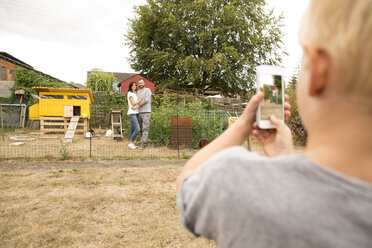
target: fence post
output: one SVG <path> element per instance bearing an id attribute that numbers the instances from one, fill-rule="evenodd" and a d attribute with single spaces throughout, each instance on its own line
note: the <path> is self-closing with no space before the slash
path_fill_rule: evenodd
<path id="1" fill-rule="evenodd" d="M 91 119 L 90 120 L 88 119 L 87 121 L 89 122 L 89 126 L 90 140 L 90 149 L 89 158 L 91 158 L 92 154 L 92 141 L 93 137 L 91 125 Z M 89 105 L 90 111 L 89 110 L 90 115 L 90 119 L 91 118 L 92 114 L 91 116 L 91 105 Z"/>
<path id="2" fill-rule="evenodd" d="M 4 137 L 3 122 L 3 112 L 2 105 L 0 105 L 1 113 L 1 122 L 2 134 L 2 138 L 4 142 Z"/>
<path id="3" fill-rule="evenodd" d="M 176 125 L 177 125 L 176 132 L 177 139 L 177 143 L 178 157 L 180 157 L 179 144 L 179 134 L 178 130 L 179 126 L 178 119 L 179 119 L 178 114 L 178 103 L 176 106 L 176 116 L 177 120 Z M 176 97 L 178 98 L 178 96 Z M 176 100 L 178 101 L 178 99 Z"/>

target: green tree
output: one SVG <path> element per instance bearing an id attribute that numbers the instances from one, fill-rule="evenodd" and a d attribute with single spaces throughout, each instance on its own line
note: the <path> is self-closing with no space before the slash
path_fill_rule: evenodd
<path id="1" fill-rule="evenodd" d="M 273 11 L 268 9 L 264 0 L 200 0 L 196 1 L 184 0 L 148 0 L 146 4 L 135 8 L 137 17 L 129 21 L 130 30 L 126 36 L 128 44 L 131 48 L 131 56 L 129 61 L 133 69 L 145 75 L 157 84 L 159 88 L 168 88 L 202 93 L 208 89 L 220 90 L 225 94 L 244 94 L 247 90 L 254 91 L 255 66 L 259 64 L 277 64 L 281 62 L 281 57 L 284 52 L 282 46 L 282 16 L 274 16 Z"/>
<path id="2" fill-rule="evenodd" d="M 87 79 L 87 84 L 86 82 L 87 87 L 93 91 L 105 91 L 110 92 L 114 90 L 113 87 L 113 83 L 117 81 L 117 80 L 113 74 L 114 73 L 108 73 L 104 72 L 100 69 L 93 69 L 89 75 Z"/>
<path id="3" fill-rule="evenodd" d="M 277 88 L 281 90 L 282 86 L 282 76 L 280 75 L 273 75 L 274 84 Z"/>

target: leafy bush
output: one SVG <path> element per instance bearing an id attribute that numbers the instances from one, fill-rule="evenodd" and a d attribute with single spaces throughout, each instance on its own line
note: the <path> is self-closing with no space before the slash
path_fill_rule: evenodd
<path id="1" fill-rule="evenodd" d="M 202 97 L 198 97 L 191 95 L 164 94 L 162 97 L 156 96 L 152 108 L 149 138 L 154 144 L 163 145 L 170 145 L 171 117 L 181 116 L 184 117 L 192 117 L 192 139 L 193 147 L 197 147 L 197 142 L 202 138 L 206 138 L 213 141 L 227 126 L 227 119 L 224 114 L 222 114 L 218 111 L 214 111 L 212 105 L 209 100 Z"/>
<path id="2" fill-rule="evenodd" d="M 22 67 L 20 67 L 16 66 L 14 71 L 15 73 L 15 83 L 13 88 L 21 88 L 25 91 L 24 98 L 23 96 L 24 102 L 25 102 L 30 105 L 34 103 L 32 99 L 31 94 L 36 94 L 36 92 L 31 88 L 34 87 L 38 87 L 61 88 L 73 88 L 70 84 L 63 82 L 51 79 L 43 75 L 39 74 L 34 71 L 29 70 Z"/>
<path id="3" fill-rule="evenodd" d="M 194 103 L 198 103 L 203 109 L 208 110 L 213 110 L 213 105 L 210 100 L 200 95 L 195 95 L 187 94 L 183 95 L 177 94 L 170 94 L 166 93 L 163 95 L 157 95 L 153 96 L 152 101 L 152 107 L 173 107 L 180 104 L 187 105 Z"/>
<path id="4" fill-rule="evenodd" d="M 0 103 L 11 103 L 10 100 L 10 98 L 2 97 L 0 97 Z"/>
<path id="5" fill-rule="evenodd" d="M 264 85 L 264 93 L 265 91 L 264 96 L 264 100 L 271 100 L 272 98 L 272 92 L 269 85 Z"/>
<path id="6" fill-rule="evenodd" d="M 307 132 L 303 124 L 299 114 L 298 112 L 298 108 L 296 96 L 297 84 L 297 78 L 293 77 L 287 89 L 287 93 L 289 97 L 289 101 L 288 101 L 291 105 L 292 106 L 291 111 L 291 115 L 289 119 L 288 120 L 288 125 L 292 131 L 296 143 L 300 145 L 305 145 L 307 141 Z"/>

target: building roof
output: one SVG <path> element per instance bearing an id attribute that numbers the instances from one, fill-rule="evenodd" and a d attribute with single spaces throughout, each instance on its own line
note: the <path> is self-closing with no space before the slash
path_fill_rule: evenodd
<path id="1" fill-rule="evenodd" d="M 64 81 L 59 79 L 51 76 L 42 72 L 39 71 L 35 69 L 30 65 L 20 60 L 9 54 L 5 52 L 1 52 L 0 50 L 0 59 L 2 59 L 21 67 L 34 71 L 37 73 L 47 77 L 54 80 L 62 82 L 66 82 Z"/>
<path id="2" fill-rule="evenodd" d="M 136 75 L 140 75 L 137 73 L 123 73 L 113 72 L 113 73 L 115 77 L 118 81 L 119 83 L 124 81 Z"/>
<path id="3" fill-rule="evenodd" d="M 89 97 L 91 101 L 92 102 L 93 102 L 92 91 L 89 89 L 82 89 L 64 88 L 56 88 L 38 87 L 33 87 L 33 88 L 38 95 L 41 92 L 53 92 L 70 93 L 88 93 Z"/>
<path id="4" fill-rule="evenodd" d="M 86 88 L 85 85 L 80 84 L 78 83 L 70 82 L 69 84 L 74 88 L 78 89 L 82 89 Z"/>
<path id="5" fill-rule="evenodd" d="M 5 52 L 0 52 L 0 58 L 10 62 L 16 65 L 18 65 L 25 68 L 33 70 L 35 69 L 31 66 L 20 60 L 9 54 Z"/>

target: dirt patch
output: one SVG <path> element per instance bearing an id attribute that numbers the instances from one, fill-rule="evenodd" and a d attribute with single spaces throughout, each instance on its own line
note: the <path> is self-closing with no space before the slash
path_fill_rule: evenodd
<path id="1" fill-rule="evenodd" d="M 113 160 L 91 161 L 53 161 L 29 162 L 9 161 L 5 161 L 0 163 L 0 171 L 7 171 L 30 170 L 56 170 L 93 168 L 139 168 L 152 167 L 167 166 L 171 165 L 176 166 L 183 166 L 187 160 L 179 159 L 181 160 Z"/>
<path id="2" fill-rule="evenodd" d="M 176 200 L 175 180 L 185 161 L 181 160 L 174 161 L 166 160 L 131 160 L 127 161 L 69 161 L 65 162 L 1 163 L 0 183 L 0 247 L 215 247 L 215 243 L 202 238 L 196 238 L 185 230 L 179 223 Z"/>
<path id="3" fill-rule="evenodd" d="M 176 204 L 176 197 L 175 180 L 187 160 L 167 160 L 119 160 L 97 161 L 90 160 L 82 161 L 38 161 L 30 162 L 4 161 L 0 163 L 0 247 L 155 247 L 216 247 L 215 242 L 201 238 L 196 238 L 185 230 L 180 224 Z M 262 153 L 262 150 L 254 139 L 252 145 L 253 151 Z"/>
<path id="4" fill-rule="evenodd" d="M 9 133 L 0 138 L 0 160 L 18 160 L 22 159 L 27 161 L 44 159 L 45 160 L 61 160 L 69 159 L 78 160 L 127 159 L 167 159 L 188 158 L 196 153 L 199 149 L 171 149 L 167 146 L 157 146 L 150 144 L 146 149 L 138 148 L 134 150 L 128 147 L 128 140 L 115 141 L 110 137 L 102 135 L 96 138 L 90 140 L 80 136 L 76 136 L 71 143 L 63 143 L 63 136 L 50 135 L 46 135 L 30 132 L 23 133 Z M 252 151 L 263 154 L 263 150 L 255 138 L 251 136 L 251 147 Z M 19 137 L 15 140 L 20 141 L 26 140 L 23 145 L 15 146 L 10 145 L 15 142 L 14 137 Z M 245 147 L 248 147 L 245 142 Z"/>

